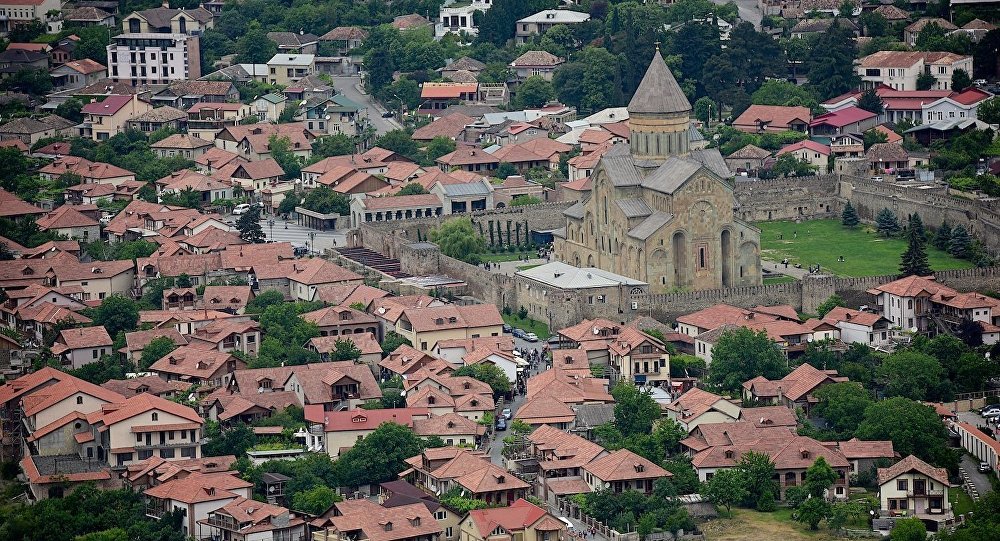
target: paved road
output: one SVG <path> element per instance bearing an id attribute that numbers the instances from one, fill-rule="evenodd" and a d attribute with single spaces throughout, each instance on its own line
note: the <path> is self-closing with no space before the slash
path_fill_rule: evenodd
<path id="1" fill-rule="evenodd" d="M 308 246 L 315 251 L 320 251 L 337 246 L 341 247 L 345 246 L 345 231 L 319 231 L 301 226 L 294 221 L 287 221 L 275 218 L 273 227 L 269 224 L 269 219 L 265 218 L 260 222 L 267 240 L 278 242 L 290 242 L 294 245 Z M 314 233 L 314 239 L 310 240 L 309 234 Z M 233 217 L 234 221 L 239 217 Z"/>
<path id="2" fill-rule="evenodd" d="M 333 77 L 334 87 L 338 93 L 359 104 L 367 107 L 367 113 L 369 120 L 375 128 L 378 134 L 382 134 L 400 127 L 398 123 L 392 119 L 383 118 L 382 114 L 385 110 L 370 96 L 364 93 L 360 88 L 361 82 L 361 78 L 356 76 L 344 76 L 342 77 Z"/>
<path id="3" fill-rule="evenodd" d="M 961 460 L 961 465 L 967 473 L 971 482 L 975 485 L 980 499 L 992 490 L 992 485 L 986 474 L 979 473 L 978 468 L 979 461 L 967 454 L 963 454 Z"/>
<path id="4" fill-rule="evenodd" d="M 716 4 L 723 5 L 731 1 L 735 1 L 738 8 L 739 17 L 744 21 L 752 23 L 758 29 L 760 29 L 762 18 L 762 14 L 759 8 L 756 0 L 712 0 Z"/>

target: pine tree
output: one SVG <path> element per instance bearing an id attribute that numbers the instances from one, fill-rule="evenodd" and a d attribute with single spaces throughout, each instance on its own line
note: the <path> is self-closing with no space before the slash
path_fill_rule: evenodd
<path id="1" fill-rule="evenodd" d="M 915 275 L 920 276 L 925 276 L 930 274 L 931 272 L 925 248 L 925 239 L 921 223 L 918 227 L 914 227 L 914 222 L 913 217 L 915 214 L 911 216 L 908 234 L 908 246 L 906 251 L 902 254 L 900 268 L 901 273 L 905 276 Z"/>
<path id="2" fill-rule="evenodd" d="M 918 213 L 914 213 L 908 217 L 908 229 L 912 231 L 916 231 L 918 239 L 922 245 L 926 244 L 927 234 L 921 219 Z"/>
<path id="3" fill-rule="evenodd" d="M 971 256 L 972 240 L 966 229 L 962 225 L 957 225 L 952 232 L 948 248 L 948 252 L 955 257 L 964 259 Z"/>
<path id="4" fill-rule="evenodd" d="M 842 225 L 853 228 L 859 224 L 859 217 L 855 209 L 852 204 L 848 201 L 842 213 Z"/>
<path id="5" fill-rule="evenodd" d="M 247 242 L 256 244 L 265 242 L 265 235 L 262 227 L 260 224 L 260 208 L 256 205 L 251 205 L 249 209 L 238 219 L 236 226 L 240 233 L 240 237 Z"/>
<path id="6" fill-rule="evenodd" d="M 945 219 L 937 230 L 934 239 L 934 246 L 940 250 L 947 251 L 949 247 L 952 234 L 952 228 Z"/>
<path id="7" fill-rule="evenodd" d="M 879 212 L 876 218 L 876 227 L 879 234 L 883 234 L 887 238 L 899 232 L 901 228 L 895 214 L 889 208 L 885 208 Z"/>

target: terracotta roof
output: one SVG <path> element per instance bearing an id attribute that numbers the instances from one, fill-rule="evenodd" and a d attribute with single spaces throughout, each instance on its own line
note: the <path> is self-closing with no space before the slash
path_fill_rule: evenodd
<path id="1" fill-rule="evenodd" d="M 906 32 L 918 33 L 929 24 L 935 24 L 945 31 L 958 29 L 959 28 L 946 19 L 936 17 L 925 17 L 919 19 L 905 28 Z"/>
<path id="2" fill-rule="evenodd" d="M 374 316 L 347 306 L 332 306 L 301 314 L 300 317 L 307 321 L 315 324 L 320 327 L 361 324 L 373 323 L 377 323 L 377 319 Z"/>
<path id="3" fill-rule="evenodd" d="M 581 467 L 603 454 L 607 452 L 601 445 L 576 435 L 549 425 L 541 425 L 527 436 L 533 447 L 539 455 L 539 466 L 544 470 Z"/>
<path id="4" fill-rule="evenodd" d="M 322 423 L 326 432 L 374 430 L 387 421 L 413 428 L 414 418 L 428 416 L 429 412 L 424 408 L 406 408 L 342 411 L 322 411 L 322 406 L 314 406 L 310 405 L 306 407 L 308 411 L 307 420 Z"/>
<path id="5" fill-rule="evenodd" d="M 366 499 L 354 499 L 335 503 L 336 516 L 322 517 L 313 522 L 314 527 L 318 525 L 321 530 L 326 527 L 345 534 L 349 532 L 360 532 L 355 534 L 368 541 L 395 541 L 411 539 L 436 537 L 444 531 L 442 527 L 422 502 L 386 508 Z"/>
<path id="6" fill-rule="evenodd" d="M 99 222 L 89 216 L 83 214 L 77 210 L 71 205 L 64 205 L 57 208 L 45 216 L 36 221 L 39 229 L 43 230 L 67 228 L 82 227 L 92 227 L 99 226 Z"/>
<path id="7" fill-rule="evenodd" d="M 75 377 L 71 377 L 51 384 L 34 391 L 22 398 L 22 408 L 25 416 L 32 416 L 78 393 L 85 394 L 105 402 L 116 402 L 124 399 L 124 397 L 114 392 Z"/>
<path id="8" fill-rule="evenodd" d="M 871 327 L 883 317 L 881 315 L 869 312 L 864 312 L 844 307 L 836 307 L 831 310 L 823 317 L 822 321 L 834 325 L 841 322 L 850 323 L 855 323 L 864 326 Z"/>
<path id="9" fill-rule="evenodd" d="M 727 159 L 763 159 L 768 157 L 772 154 L 770 152 L 754 145 L 749 144 L 726 156 Z"/>
<path id="10" fill-rule="evenodd" d="M 328 260 L 320 258 L 312 258 L 304 260 L 286 260 L 275 263 L 260 265 L 254 265 L 253 269 L 256 276 L 259 280 L 284 278 L 307 285 L 314 285 L 361 280 L 361 276 Z"/>
<path id="11" fill-rule="evenodd" d="M 191 385 L 178 381 L 167 381 L 157 376 L 153 375 L 129 379 L 119 380 L 110 380 L 101 385 L 105 388 L 126 397 L 137 395 L 146 392 L 158 396 L 166 394 L 186 391 Z"/>
<path id="12" fill-rule="evenodd" d="M 340 26 L 342 27 L 337 27 L 319 37 L 320 40 L 334 41 L 363 40 L 367 38 L 369 34 L 368 31 L 356 26 Z"/>
<path id="13" fill-rule="evenodd" d="M 157 410 L 200 424 L 205 421 L 191 408 L 148 393 L 143 393 L 127 398 L 123 401 L 103 405 L 98 419 L 106 426 L 110 426 L 150 411 Z"/>
<path id="14" fill-rule="evenodd" d="M 204 380 L 210 379 L 221 371 L 227 371 L 226 367 L 229 361 L 237 359 L 231 353 L 187 345 L 178 348 L 156 361 L 149 367 L 150 371 L 165 374 L 172 374 L 188 378 Z"/>
<path id="15" fill-rule="evenodd" d="M 343 362 L 309 363 L 307 371 L 295 371 L 294 373 L 301 389 L 306 405 L 318 405 L 340 400 L 340 397 L 333 396 L 332 383 L 345 379 L 356 382 L 358 386 L 357 398 L 363 400 L 382 398 L 382 392 L 374 378 L 371 369 L 365 364 L 357 364 L 352 361 L 341 361 Z M 282 387 L 293 376 L 289 376 L 281 383 Z"/>
<path id="16" fill-rule="evenodd" d="M 511 66 L 516 68 L 521 67 L 548 67 L 552 68 L 564 62 L 562 59 L 546 51 L 536 50 L 531 50 L 524 53 L 511 62 Z"/>
<path id="17" fill-rule="evenodd" d="M 159 141 L 150 145 L 150 148 L 156 149 L 160 148 L 169 149 L 198 149 L 213 146 L 213 143 L 189 134 L 173 134 Z"/>
<path id="18" fill-rule="evenodd" d="M 496 306 L 491 304 L 463 305 L 449 305 L 421 308 L 405 308 L 401 317 L 405 317 L 412 326 L 414 332 L 425 332 L 445 329 L 472 328 L 503 325 L 503 320 Z"/>
<path id="19" fill-rule="evenodd" d="M 836 370 L 820 370 L 807 363 L 803 363 L 797 367 L 790 373 L 780 380 L 772 381 L 759 377 L 748 381 L 743 384 L 744 388 L 749 390 L 757 397 L 772 396 L 777 396 L 779 392 L 792 401 L 796 401 L 815 390 L 819 385 L 829 380 L 833 382 L 842 382 L 847 381 L 846 377 L 838 376 Z"/>
<path id="20" fill-rule="evenodd" d="M 319 353 L 329 353 L 335 351 L 337 342 L 341 340 L 345 340 L 353 343 L 360 350 L 362 355 L 376 354 L 381 355 L 382 351 L 381 346 L 372 333 L 355 333 L 338 336 L 312 337 L 307 344 L 310 345 Z"/>
<path id="21" fill-rule="evenodd" d="M 886 293 L 897 296 L 902 297 L 930 296 L 938 292 L 943 290 L 947 291 L 952 289 L 934 281 L 933 277 L 920 277 L 915 275 L 911 275 L 873 288 L 873 291 Z"/>
<path id="22" fill-rule="evenodd" d="M 93 60 L 84 58 L 86 59 L 75 60 L 67 62 L 63 65 L 80 73 L 86 75 L 108 70 L 105 66 Z"/>
<path id="23" fill-rule="evenodd" d="M 98 326 L 93 327 L 84 327 L 73 329 L 67 329 L 60 331 L 58 342 L 65 345 L 68 350 L 106 346 L 114 344 L 104 327 Z"/>
<path id="24" fill-rule="evenodd" d="M 784 405 L 777 405 L 775 406 L 766 406 L 750 408 L 743 408 L 740 412 L 739 420 L 745 420 L 752 423 L 756 426 L 762 428 L 775 426 L 796 427 L 798 422 L 794 411 Z"/>
<path id="25" fill-rule="evenodd" d="M 894 162 L 905 161 L 909 160 L 909 154 L 900 143 L 876 143 L 871 146 L 866 153 L 866 157 L 870 162 L 881 161 L 890 161 Z"/>
<path id="26" fill-rule="evenodd" d="M 805 149 L 813 152 L 817 152 L 824 155 L 828 155 L 832 152 L 829 146 L 810 140 L 805 140 L 787 145 L 781 148 L 776 155 L 779 156 L 796 151 Z"/>
<path id="27" fill-rule="evenodd" d="M 548 424 L 565 423 L 572 422 L 575 418 L 575 413 L 570 407 L 560 400 L 549 396 L 543 396 L 541 397 L 527 400 L 518 408 L 513 418 L 531 424 Z"/>
<path id="28" fill-rule="evenodd" d="M 733 122 L 734 127 L 748 128 L 757 131 L 762 125 L 770 127 L 790 129 L 792 122 L 797 120 L 806 123 L 810 121 L 812 115 L 808 107 L 792 106 L 752 105 Z"/>
<path id="29" fill-rule="evenodd" d="M 863 441 L 853 437 L 852 439 L 838 443 L 838 448 L 848 460 L 861 459 L 871 459 L 884 458 L 891 459 L 895 457 L 892 441 Z"/>
<path id="30" fill-rule="evenodd" d="M 936 468 L 930 465 L 913 455 L 909 455 L 890 467 L 886 468 L 878 468 L 877 472 L 879 484 L 884 484 L 892 480 L 905 473 L 912 472 L 920 473 L 946 486 L 950 486 L 949 476 L 947 470 L 943 468 Z"/>
<path id="31" fill-rule="evenodd" d="M 485 434 L 486 427 L 474 421 L 456 413 L 447 413 L 445 414 L 424 419 L 414 419 L 412 422 L 413 431 L 419 436 L 425 437 L 432 436 L 437 436 L 444 437 L 456 435 L 465 435 L 470 434 L 476 436 L 481 436 Z"/>
<path id="32" fill-rule="evenodd" d="M 905 20 L 909 18 L 910 14 L 906 11 L 891 4 L 886 5 L 881 5 L 874 10 L 875 12 L 880 14 L 890 21 L 894 21 Z"/>
<path id="33" fill-rule="evenodd" d="M 460 113 L 453 113 L 436 118 L 428 124 L 414 131 L 411 137 L 412 139 L 422 141 L 429 141 L 436 137 L 445 137 L 453 140 L 458 138 L 465 129 L 466 126 L 473 123 L 475 119 Z"/>
<path id="34" fill-rule="evenodd" d="M 33 392 L 34 390 L 53 383 L 70 379 L 73 377 L 55 368 L 46 366 L 36 371 L 7 382 L 0 386 L 0 404 L 6 404 L 15 399 L 29 393 Z"/>
<path id="35" fill-rule="evenodd" d="M 473 510 L 469 512 L 469 517 L 476 528 L 479 539 L 488 539 L 494 536 L 498 527 L 503 529 L 504 533 L 511 536 L 516 532 L 523 532 L 538 522 L 544 517 L 550 516 L 545 510 L 519 497 L 519 499 L 507 507 Z"/>
<path id="36" fill-rule="evenodd" d="M 645 458 L 638 455 L 626 449 L 621 449 L 594 460 L 582 467 L 596 477 L 606 482 L 642 479 L 657 479 L 663 477 L 672 477 L 671 473 Z"/>
<path id="37" fill-rule="evenodd" d="M 694 326 L 700 329 L 710 330 L 727 323 L 732 325 L 743 326 L 748 319 L 761 319 L 765 321 L 772 321 L 777 318 L 769 314 L 757 314 L 748 310 L 724 304 L 719 304 L 711 307 L 678 317 L 676 322 Z"/>
<path id="38" fill-rule="evenodd" d="M 193 472 L 186 476 L 163 483 L 145 490 L 144 495 L 165 500 L 172 500 L 192 504 L 239 497 L 242 492 L 253 487 L 253 483 L 240 479 L 236 471 L 227 472 L 207 473 Z"/>
<path id="39" fill-rule="evenodd" d="M 427 19 L 420 15 L 416 14 L 410 14 L 406 15 L 402 15 L 395 17 L 391 23 L 393 27 L 399 30 L 404 30 L 426 26 L 432 24 Z"/>
<path id="40" fill-rule="evenodd" d="M 285 173 L 279 164 L 272 158 L 248 162 L 241 164 L 237 167 L 237 171 L 241 170 L 246 173 L 247 177 L 252 180 L 259 180 L 283 176 Z"/>

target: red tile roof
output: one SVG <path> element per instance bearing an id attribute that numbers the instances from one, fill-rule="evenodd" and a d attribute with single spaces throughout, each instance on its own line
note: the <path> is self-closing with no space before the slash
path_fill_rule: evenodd
<path id="1" fill-rule="evenodd" d="M 949 476 L 947 470 L 943 468 L 936 468 L 913 455 L 909 455 L 890 467 L 886 468 L 878 468 L 877 472 L 880 485 L 890 481 L 905 473 L 912 472 L 920 473 L 940 483 L 945 486 L 950 486 Z"/>
<path id="2" fill-rule="evenodd" d="M 84 114 L 91 114 L 101 116 L 110 116 L 115 114 L 131 102 L 134 96 L 128 95 L 109 95 L 102 100 L 89 103 L 83 106 L 81 112 Z"/>

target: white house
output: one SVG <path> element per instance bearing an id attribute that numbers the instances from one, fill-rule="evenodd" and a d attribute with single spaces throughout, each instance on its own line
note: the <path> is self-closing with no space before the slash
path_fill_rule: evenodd
<path id="1" fill-rule="evenodd" d="M 874 348 L 887 341 L 893 335 L 890 330 L 891 322 L 880 314 L 855 310 L 843 307 L 836 307 L 825 315 L 822 321 L 836 327 L 840 330 L 840 340 L 846 343 L 862 343 Z"/>

